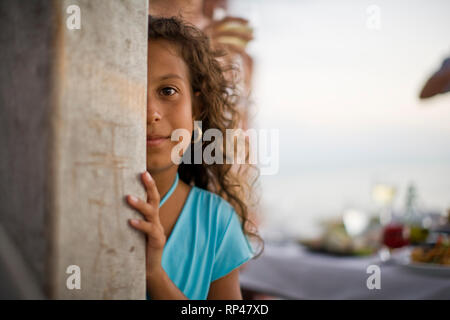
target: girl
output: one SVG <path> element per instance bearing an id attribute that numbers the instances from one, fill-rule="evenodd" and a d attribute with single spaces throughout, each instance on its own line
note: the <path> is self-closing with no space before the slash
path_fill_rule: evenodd
<path id="1" fill-rule="evenodd" d="M 130 219 L 131 226 L 147 235 L 146 265 L 147 299 L 242 299 L 238 275 L 239 267 L 253 257 L 255 253 L 246 236 L 256 237 L 262 245 L 262 239 L 255 230 L 250 230 L 248 195 L 252 193 L 252 186 L 249 182 L 249 169 L 256 167 L 242 164 L 238 169 L 235 165 L 226 164 L 226 154 L 221 156 L 224 160 L 211 164 L 188 164 L 172 162 L 172 148 L 180 143 L 189 148 L 183 148 L 179 156 L 197 147 L 203 151 L 207 145 L 202 138 L 202 132 L 211 128 L 219 130 L 225 138 L 227 128 L 235 128 L 240 120 L 233 87 L 224 75 L 226 71 L 216 59 L 218 53 L 212 50 L 208 39 L 201 31 L 174 18 L 156 18 L 149 16 L 147 123 L 147 172 L 141 175 L 147 192 L 147 201 L 127 196 L 128 203 L 142 214 L 144 219 Z M 171 141 L 171 134 L 174 129 L 185 129 L 190 133 L 187 141 Z M 199 127 L 194 128 L 194 121 L 201 121 L 201 131 Z M 227 149 L 221 145 L 222 151 Z"/>

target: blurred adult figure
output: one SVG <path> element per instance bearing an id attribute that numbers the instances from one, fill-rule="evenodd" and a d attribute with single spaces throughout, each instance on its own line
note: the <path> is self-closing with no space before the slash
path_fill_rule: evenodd
<path id="1" fill-rule="evenodd" d="M 444 94 L 442 93 L 450 92 L 450 57 L 444 60 L 442 64 L 440 69 L 431 76 L 427 81 L 422 90 L 420 94 L 420 98 L 423 99 L 429 98 L 439 94 Z"/>

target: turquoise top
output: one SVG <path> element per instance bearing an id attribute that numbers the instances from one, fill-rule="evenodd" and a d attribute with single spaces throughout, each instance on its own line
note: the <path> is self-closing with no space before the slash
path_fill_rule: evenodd
<path id="1" fill-rule="evenodd" d="M 164 204 L 174 191 L 176 188 L 178 184 L 179 179 L 179 175 L 177 171 L 175 179 L 171 187 L 165 195 L 160 199 L 159 208 Z"/>
<path id="2" fill-rule="evenodd" d="M 172 281 L 185 295 L 188 299 L 199 300 L 207 299 L 210 283 L 224 276 L 253 257 L 254 251 L 248 239 L 244 234 L 237 214 L 231 204 L 215 193 L 193 186 L 188 196 L 180 214 L 164 247 L 162 258 L 162 266 Z M 150 299 L 148 293 L 146 299 Z"/>

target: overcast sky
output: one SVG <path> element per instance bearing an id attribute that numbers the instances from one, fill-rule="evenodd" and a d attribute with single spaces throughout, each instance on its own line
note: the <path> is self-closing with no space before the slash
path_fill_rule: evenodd
<path id="1" fill-rule="evenodd" d="M 391 163 L 450 162 L 450 93 L 423 102 L 417 98 L 421 88 L 429 76 L 438 68 L 445 57 L 450 56 L 450 1 L 443 0 L 385 1 L 368 1 L 306 0 L 302 1 L 239 0 L 231 2 L 231 11 L 250 19 L 255 29 L 256 40 L 248 47 L 255 60 L 254 97 L 256 110 L 255 127 L 280 129 L 281 147 L 281 165 L 327 166 L 338 165 L 360 165 L 366 163 Z M 367 12 L 370 5 L 376 5 L 380 14 L 380 29 L 371 29 L 367 27 L 368 20 L 374 17 Z"/>

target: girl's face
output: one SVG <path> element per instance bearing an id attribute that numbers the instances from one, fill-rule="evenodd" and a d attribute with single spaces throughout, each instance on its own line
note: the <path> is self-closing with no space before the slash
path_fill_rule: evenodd
<path id="1" fill-rule="evenodd" d="M 179 56 L 175 45 L 165 40 L 150 40 L 148 48 L 148 83 L 147 106 L 147 169 L 150 171 L 157 171 L 166 169 L 174 164 L 171 159 L 172 148 L 180 142 L 176 141 L 171 141 L 170 137 L 173 130 L 182 128 L 190 132 L 188 141 L 190 143 L 193 129 L 192 96 L 192 92 L 189 77 L 189 69 L 183 59 Z M 163 139 L 149 141 L 154 135 L 166 137 Z M 183 146 L 187 143 L 185 140 Z"/>

